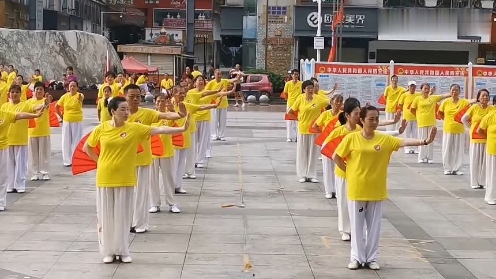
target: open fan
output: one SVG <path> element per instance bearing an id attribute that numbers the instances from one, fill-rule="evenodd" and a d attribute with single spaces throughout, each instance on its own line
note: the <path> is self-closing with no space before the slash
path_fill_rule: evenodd
<path id="1" fill-rule="evenodd" d="M 163 156 L 164 152 L 164 148 L 160 135 L 155 135 L 150 138 L 151 145 L 152 155 L 160 157 L 161 156 Z"/>
<path id="2" fill-rule="evenodd" d="M 298 112 L 294 112 L 294 113 L 296 116 L 295 118 L 294 116 L 287 113 L 285 115 L 285 120 L 293 120 L 297 121 L 298 119 Z"/>
<path id="3" fill-rule="evenodd" d="M 49 107 L 49 119 L 50 127 L 60 127 L 60 122 L 57 116 L 55 106 L 56 108 L 56 102 L 52 102 Z M 63 112 L 63 107 L 60 107 L 61 112 Z"/>
<path id="4" fill-rule="evenodd" d="M 320 133 L 320 131 L 314 128 L 314 125 L 316 121 L 315 119 L 311 124 L 309 131 L 310 133 L 314 133 L 315 134 Z"/>
<path id="5" fill-rule="evenodd" d="M 83 149 L 84 145 L 91 133 L 91 131 L 81 139 L 76 148 L 73 155 L 72 162 L 72 171 L 73 175 L 77 175 L 97 169 L 97 163 L 87 155 L 87 154 Z M 100 153 L 100 143 L 94 148 L 96 154 L 99 155 Z M 144 151 L 141 143 L 138 147 L 137 153 Z"/>
<path id="6" fill-rule="evenodd" d="M 475 126 L 473 130 L 471 135 L 472 139 L 476 140 L 481 139 L 485 139 L 487 138 L 482 135 L 481 135 L 477 132 L 479 128 L 480 122 L 478 122 Z"/>
<path id="7" fill-rule="evenodd" d="M 333 139 L 325 145 L 323 147 L 321 151 L 321 153 L 330 159 L 332 159 L 332 155 L 333 155 L 338 146 L 341 142 L 345 136 L 340 136 Z"/>
<path id="8" fill-rule="evenodd" d="M 440 105 L 438 104 L 436 104 L 435 113 L 437 121 L 438 120 L 443 120 L 438 113 Z"/>
<path id="9" fill-rule="evenodd" d="M 336 117 L 330 122 L 328 124 L 324 129 L 316 138 L 315 142 L 318 146 L 322 146 L 325 140 L 329 135 L 335 128 L 338 121 L 338 117 Z"/>
<path id="10" fill-rule="evenodd" d="M 386 105 L 386 100 L 384 96 L 385 95 L 381 95 L 378 100 L 378 104 L 382 105 Z"/>
<path id="11" fill-rule="evenodd" d="M 456 114 L 454 118 L 455 121 L 462 124 L 462 120 L 461 120 L 463 116 L 468 110 L 470 106 L 467 106 L 465 107 Z"/>
<path id="12" fill-rule="evenodd" d="M 175 134 L 172 134 L 172 142 L 173 146 L 180 147 L 184 147 L 184 138 L 183 133 L 179 133 Z M 173 126 L 174 127 L 178 127 L 178 126 L 175 122 Z"/>

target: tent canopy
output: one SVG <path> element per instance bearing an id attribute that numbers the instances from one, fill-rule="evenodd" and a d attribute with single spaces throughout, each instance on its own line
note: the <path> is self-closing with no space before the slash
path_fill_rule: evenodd
<path id="1" fill-rule="evenodd" d="M 121 63 L 123 68 L 126 72 L 141 73 L 148 73 L 157 72 L 159 68 L 149 66 L 142 63 L 133 58 L 133 57 L 128 56 L 122 60 Z"/>

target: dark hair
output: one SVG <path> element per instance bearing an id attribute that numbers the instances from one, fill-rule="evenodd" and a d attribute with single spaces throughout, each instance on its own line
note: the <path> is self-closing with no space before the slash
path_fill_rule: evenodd
<path id="1" fill-rule="evenodd" d="M 421 91 L 425 86 L 429 86 L 430 89 L 430 84 L 428 83 L 422 83 L 420 89 L 421 87 Z"/>
<path id="2" fill-rule="evenodd" d="M 199 71 L 199 69 L 198 65 L 194 65 L 193 68 L 193 70 Z"/>
<path id="3" fill-rule="evenodd" d="M 124 73 L 122 72 L 118 72 L 118 75 L 124 75 Z"/>
<path id="4" fill-rule="evenodd" d="M 196 82 L 199 78 L 203 78 L 204 82 L 205 81 L 207 80 L 205 76 L 201 75 L 196 76 L 193 80 L 195 82 L 196 84 Z"/>
<path id="5" fill-rule="evenodd" d="M 291 72 L 291 74 L 298 73 L 299 75 L 299 70 L 297 69 L 292 69 Z"/>
<path id="6" fill-rule="evenodd" d="M 459 84 L 451 84 L 450 86 L 450 90 L 454 87 L 458 87 L 458 90 L 461 90 L 461 88 Z"/>
<path id="7" fill-rule="evenodd" d="M 112 110 L 117 110 L 119 105 L 122 103 L 127 101 L 124 97 L 118 96 L 113 98 L 108 102 L 108 104 L 107 108 L 110 115 L 114 115 L 112 113 Z"/>
<path id="8" fill-rule="evenodd" d="M 311 77 L 310 80 L 314 82 L 317 82 L 318 84 L 318 79 L 314 77 Z"/>
<path id="9" fill-rule="evenodd" d="M 9 64 L 8 67 L 10 67 L 14 68 L 15 67 L 11 64 Z"/>
<path id="10" fill-rule="evenodd" d="M 374 106 L 366 106 L 362 108 L 361 109 L 360 114 L 360 118 L 361 120 L 365 120 L 366 116 L 368 111 L 377 111 L 375 112 L 379 113 L 378 109 Z"/>
<path id="11" fill-rule="evenodd" d="M 39 88 L 43 88 L 45 90 L 46 88 L 44 83 L 39 81 L 37 82 L 35 82 L 34 87 L 34 89 Z"/>
<path id="12" fill-rule="evenodd" d="M 17 75 L 17 77 L 21 77 L 22 80 L 24 80 L 23 76 L 21 75 Z"/>
<path id="13" fill-rule="evenodd" d="M 156 94 L 154 98 L 155 101 L 159 99 L 159 98 L 170 99 L 170 95 L 162 93 L 158 93 L 160 94 Z"/>
<path id="14" fill-rule="evenodd" d="M 138 85 L 134 84 L 130 84 L 124 87 L 124 94 L 127 95 L 128 91 L 131 90 L 136 90 L 140 91 L 140 87 Z"/>
<path id="15" fill-rule="evenodd" d="M 494 96 L 493 97 L 493 105 L 496 105 L 496 95 Z"/>
<path id="16" fill-rule="evenodd" d="M 108 99 L 110 98 L 105 98 L 104 101 L 104 107 L 108 107 L 109 100 L 108 102 Z M 107 91 L 107 89 L 111 91 L 113 89 L 109 86 L 105 86 L 103 89 L 103 91 L 104 93 L 106 89 Z"/>
<path id="17" fill-rule="evenodd" d="M 347 124 L 346 123 L 347 121 L 346 114 L 351 114 L 357 107 L 360 108 L 360 103 L 358 99 L 351 97 L 347 99 L 346 99 L 343 106 L 344 107 L 342 112 L 338 115 L 338 119 L 341 125 Z"/>
<path id="18" fill-rule="evenodd" d="M 67 72 L 67 70 L 74 71 L 73 67 L 72 66 L 68 66 L 66 69 Z"/>
<path id="19" fill-rule="evenodd" d="M 306 87 L 311 86 L 312 86 L 313 88 L 314 84 L 312 80 L 307 80 L 303 82 L 302 85 L 302 91 L 303 93 Z"/>
<path id="20" fill-rule="evenodd" d="M 78 88 L 79 86 L 78 81 L 76 80 L 72 80 L 68 83 L 70 84 L 71 83 L 75 83 Z"/>
<path id="21" fill-rule="evenodd" d="M 396 77 L 397 78 L 399 77 L 396 75 L 392 75 L 390 79 L 392 79 Z"/>
<path id="22" fill-rule="evenodd" d="M 116 76 L 114 72 L 110 71 L 108 71 L 105 75 L 105 77 L 111 77 L 116 78 Z"/>
<path id="23" fill-rule="evenodd" d="M 40 72 L 38 73 L 42 72 L 38 69 L 35 69 L 34 73 L 35 72 Z"/>
<path id="24" fill-rule="evenodd" d="M 194 80 L 195 79 L 192 74 L 188 74 L 187 76 L 186 74 L 186 79 L 189 79 Z"/>
<path id="25" fill-rule="evenodd" d="M 9 89 L 9 93 L 13 91 L 20 92 L 21 92 L 21 86 L 17 85 L 11 85 L 11 87 Z"/>
<path id="26" fill-rule="evenodd" d="M 478 91 L 476 99 L 477 101 L 481 101 L 479 100 L 482 93 L 482 92 L 486 92 L 489 96 L 490 95 L 489 91 L 486 89 L 482 89 Z"/>

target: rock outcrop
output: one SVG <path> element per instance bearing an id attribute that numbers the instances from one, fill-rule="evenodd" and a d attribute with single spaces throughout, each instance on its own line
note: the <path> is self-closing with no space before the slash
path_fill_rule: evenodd
<path id="1" fill-rule="evenodd" d="M 82 85 L 97 84 L 103 81 L 106 62 L 107 49 L 109 53 L 111 68 L 117 71 L 122 71 L 122 67 L 117 53 L 109 41 L 101 35 L 79 31 L 37 31 L 0 28 L 0 63 L 13 65 L 22 76 L 29 77 L 33 74 L 35 69 L 40 69 L 41 73 L 45 80 L 61 80 L 67 66 L 72 66 Z"/>

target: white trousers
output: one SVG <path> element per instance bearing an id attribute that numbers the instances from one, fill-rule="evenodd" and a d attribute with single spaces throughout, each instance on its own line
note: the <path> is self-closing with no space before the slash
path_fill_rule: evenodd
<path id="1" fill-rule="evenodd" d="M 204 164 L 205 163 L 205 159 L 209 145 L 211 142 L 210 124 L 209 121 L 198 121 L 197 124 L 197 130 L 196 134 L 197 138 L 197 144 L 196 149 L 197 147 L 196 158 L 196 163 L 200 164 Z"/>
<path id="2" fill-rule="evenodd" d="M 296 156 L 296 168 L 297 176 L 301 178 L 317 178 L 317 170 L 316 166 L 319 155 L 319 147 L 315 143 L 316 134 L 298 134 Z"/>
<path id="3" fill-rule="evenodd" d="M 212 119 L 211 134 L 212 138 L 216 139 L 225 138 L 225 134 L 227 122 L 227 108 L 219 108 L 212 110 Z"/>
<path id="4" fill-rule="evenodd" d="M 335 185 L 335 174 L 334 172 L 335 168 L 335 164 L 332 160 L 325 156 L 322 156 L 323 176 L 323 181 L 325 189 L 325 193 L 327 194 L 331 194 L 332 192 L 336 192 Z"/>
<path id="5" fill-rule="evenodd" d="M 442 159 L 443 163 L 444 171 L 451 171 L 449 172 L 459 171 L 461 167 L 463 162 L 464 150 L 465 138 L 465 134 L 459 134 L 443 133 L 442 146 Z"/>
<path id="6" fill-rule="evenodd" d="M 30 171 L 33 175 L 40 174 L 47 174 L 49 173 L 51 157 L 51 140 L 49 135 L 44 137 L 33 137 L 29 139 L 29 151 Z"/>
<path id="7" fill-rule="evenodd" d="M 153 162 L 151 168 L 151 178 L 150 185 L 151 183 L 150 194 L 150 206 L 156 206 L 160 207 L 161 205 L 160 188 L 164 192 L 165 196 L 165 200 L 167 205 L 171 205 L 175 204 L 174 191 L 174 179 L 176 172 L 175 167 L 175 162 L 174 157 L 169 157 L 167 158 L 156 158 Z M 160 184 L 160 173 L 162 176 L 162 184 Z"/>
<path id="8" fill-rule="evenodd" d="M 348 211 L 348 207 L 347 188 L 346 180 L 341 177 L 336 175 L 335 177 L 336 187 L 336 197 L 338 213 L 338 230 L 341 234 L 345 233 L 349 234 L 351 233 L 350 220 L 350 216 Z"/>
<path id="9" fill-rule="evenodd" d="M 21 190 L 25 190 L 26 176 L 27 171 L 28 151 L 28 146 L 8 146 L 7 182 L 7 190 L 14 190 L 12 189 Z"/>
<path id="10" fill-rule="evenodd" d="M 147 83 L 139 85 L 140 89 L 143 89 L 145 93 L 148 93 L 149 92 L 149 88 Z"/>
<path id="11" fill-rule="evenodd" d="M 417 139 L 418 137 L 418 128 L 417 121 L 408 121 L 404 132 L 404 138 L 410 138 Z M 417 151 L 418 149 L 418 147 L 404 147 L 405 151 L 405 152 L 412 151 Z"/>
<path id="12" fill-rule="evenodd" d="M 102 256 L 116 255 L 129 256 L 129 231 L 131 224 L 133 199 L 134 195 L 134 187 L 97 187 L 96 193 L 97 217 L 97 228 L 99 244 L 99 249 Z"/>
<path id="13" fill-rule="evenodd" d="M 7 147 L 6 149 L 4 149 L 0 150 L 0 209 L 5 209 L 5 208 L 7 204 L 7 187 L 8 177 L 7 179 L 8 173 L 7 167 L 9 164 L 9 151 Z"/>
<path id="14" fill-rule="evenodd" d="M 485 189 L 486 187 L 485 196 L 485 201 L 487 202 L 491 202 L 496 201 L 496 156 L 494 155 L 486 154 L 486 182 Z"/>
<path id="15" fill-rule="evenodd" d="M 150 177 L 150 173 L 151 165 L 146 166 L 137 166 L 137 184 L 135 188 L 134 186 L 135 191 L 134 200 L 134 209 L 132 221 L 132 226 L 136 229 L 140 229 L 149 230 L 149 201 Z"/>
<path id="16" fill-rule="evenodd" d="M 191 146 L 190 148 L 184 149 L 176 149 L 174 158 L 175 162 L 175 167 L 174 184 L 174 188 L 177 189 L 182 189 L 183 181 L 183 176 L 185 173 L 185 169 L 188 155 L 191 153 L 189 149 L 191 149 Z"/>
<path id="17" fill-rule="evenodd" d="M 470 143 L 469 149 L 470 171 L 470 180 L 471 186 L 480 186 L 478 185 L 484 186 L 486 181 L 486 143 Z"/>
<path id="18" fill-rule="evenodd" d="M 400 121 L 393 125 L 387 125 L 386 128 L 387 131 L 393 131 L 398 130 L 401 124 L 401 121 Z M 396 113 L 391 113 L 387 112 L 385 113 L 386 119 L 387 120 L 394 120 L 395 114 Z"/>
<path id="19" fill-rule="evenodd" d="M 294 141 L 297 140 L 298 130 L 298 126 L 297 124 L 298 122 L 294 120 L 288 120 L 286 121 L 287 135 L 287 139 Z M 287 107 L 287 112 L 289 109 L 289 107 Z"/>
<path id="20" fill-rule="evenodd" d="M 62 125 L 62 150 L 63 164 L 66 166 L 72 165 L 72 157 L 75 150 L 79 142 L 83 136 L 83 122 L 66 122 L 64 121 Z"/>
<path id="21" fill-rule="evenodd" d="M 350 261 L 357 261 L 360 263 L 366 263 L 375 262 L 377 259 L 379 242 L 381 230 L 382 206 L 382 201 L 358 201 L 348 200 L 348 205 L 351 228 L 351 250 Z M 366 239 L 364 242 L 364 225 L 366 228 Z"/>
<path id="22" fill-rule="evenodd" d="M 185 173 L 191 175 L 195 175 L 196 154 L 197 144 L 197 138 L 196 140 L 197 135 L 197 131 L 190 133 L 191 142 L 190 147 L 186 149 L 182 149 L 186 151 L 185 160 L 185 164 L 183 168 L 182 167 L 183 173 L 182 175 L 181 173 L 181 178 L 185 171 Z"/>
<path id="23" fill-rule="evenodd" d="M 426 160 L 433 160 L 433 150 L 434 144 L 432 143 L 426 146 L 424 145 L 419 146 L 419 150 L 418 159 L 419 161 Z M 424 127 L 418 128 L 418 138 L 421 140 L 425 140 L 429 138 L 431 129 L 434 127 L 432 126 L 427 126 L 429 127 Z"/>

